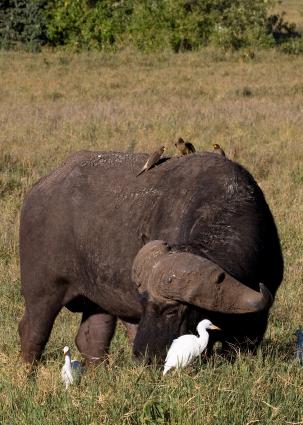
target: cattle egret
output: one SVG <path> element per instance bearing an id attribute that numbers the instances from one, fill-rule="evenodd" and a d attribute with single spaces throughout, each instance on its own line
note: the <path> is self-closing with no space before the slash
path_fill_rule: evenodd
<path id="1" fill-rule="evenodd" d="M 303 365 L 303 332 L 301 328 L 300 328 L 293 334 L 297 336 L 296 347 L 295 356 L 296 358 L 299 362 L 302 367 Z"/>
<path id="2" fill-rule="evenodd" d="M 167 354 L 164 367 L 163 376 L 172 368 L 180 368 L 184 367 L 188 365 L 206 349 L 209 339 L 209 335 L 206 329 L 214 329 L 221 330 L 217 326 L 213 325 L 210 320 L 204 319 L 198 324 L 197 329 L 199 336 L 191 335 L 184 335 L 174 340 Z"/>
<path id="3" fill-rule="evenodd" d="M 71 360 L 71 356 L 69 347 L 65 346 L 63 350 L 65 357 L 65 362 L 62 368 L 61 373 L 62 381 L 65 385 L 65 388 L 68 389 L 69 385 L 76 384 L 80 382 L 82 371 L 83 373 L 83 367 L 80 361 L 75 360 Z"/>
<path id="4" fill-rule="evenodd" d="M 159 161 L 165 150 L 166 149 L 165 146 L 162 146 L 161 148 L 152 154 L 150 156 L 139 173 L 138 173 L 136 177 L 137 177 L 145 171 L 147 171 L 155 165 Z"/>

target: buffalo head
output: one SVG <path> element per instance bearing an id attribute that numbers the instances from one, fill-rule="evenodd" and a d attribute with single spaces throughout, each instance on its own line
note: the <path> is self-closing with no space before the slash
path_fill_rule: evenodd
<path id="1" fill-rule="evenodd" d="M 260 293 L 246 286 L 227 273 L 220 267 L 208 259 L 190 253 L 171 250 L 164 241 L 156 240 L 145 245 L 138 253 L 133 263 L 132 278 L 136 284 L 144 305 L 144 309 L 134 343 L 134 355 L 144 355 L 161 357 L 165 355 L 166 349 L 171 343 L 173 339 L 193 328 L 198 323 L 192 323 L 193 319 L 192 312 L 201 309 L 212 312 L 231 314 L 244 314 L 261 312 L 270 307 L 272 300 L 271 294 L 264 285 L 260 284 Z"/>

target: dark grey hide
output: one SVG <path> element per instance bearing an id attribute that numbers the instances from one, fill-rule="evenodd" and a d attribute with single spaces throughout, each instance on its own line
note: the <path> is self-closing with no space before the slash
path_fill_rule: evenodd
<path id="1" fill-rule="evenodd" d="M 250 346 L 257 347 L 266 329 L 269 307 L 282 280 L 283 264 L 279 240 L 273 218 L 261 190 L 248 172 L 241 166 L 221 156 L 211 153 L 195 153 L 187 156 L 165 160 L 140 176 L 136 176 L 149 155 L 117 153 L 80 152 L 69 157 L 63 165 L 36 184 L 27 195 L 22 209 L 20 231 L 20 251 L 22 290 L 25 300 L 25 312 L 19 326 L 23 357 L 27 363 L 39 359 L 50 334 L 55 318 L 63 306 L 84 313 L 76 340 L 79 350 L 88 361 L 100 361 L 108 351 L 118 317 L 127 323 L 136 354 L 163 357 L 173 338 L 194 329 L 199 319 L 207 317 L 223 329 L 218 335 L 223 344 L 250 341 Z M 150 261 L 142 249 L 150 241 L 159 241 L 160 247 L 167 247 L 167 251 Z M 143 261 L 132 270 L 136 254 Z"/>

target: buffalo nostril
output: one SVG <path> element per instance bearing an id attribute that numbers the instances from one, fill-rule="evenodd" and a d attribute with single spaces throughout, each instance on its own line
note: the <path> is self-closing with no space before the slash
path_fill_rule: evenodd
<path id="1" fill-rule="evenodd" d="M 136 350 L 134 350 L 133 353 L 133 360 L 137 363 L 142 363 L 142 362 L 146 365 L 150 365 L 152 360 L 150 356 L 147 356 Z"/>
<path id="2" fill-rule="evenodd" d="M 226 273 L 222 272 L 217 276 L 217 282 L 215 283 L 219 284 L 223 282 L 225 278 L 225 274 Z"/>
<path id="3" fill-rule="evenodd" d="M 133 352 L 133 356 L 138 359 L 138 358 L 142 357 L 142 353 L 141 355 L 140 351 L 134 349 Z"/>

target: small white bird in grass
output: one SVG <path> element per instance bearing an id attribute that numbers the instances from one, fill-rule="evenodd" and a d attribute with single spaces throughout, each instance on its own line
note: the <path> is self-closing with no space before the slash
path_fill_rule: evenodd
<path id="1" fill-rule="evenodd" d="M 197 326 L 197 330 L 199 337 L 192 335 L 184 335 L 179 337 L 173 341 L 171 347 L 170 347 L 166 357 L 163 374 L 164 375 L 172 368 L 182 368 L 188 365 L 206 349 L 209 339 L 209 335 L 206 329 L 212 329 L 221 330 L 217 326 L 213 325 L 210 320 L 204 318 Z"/>
<path id="2" fill-rule="evenodd" d="M 80 382 L 81 376 L 83 372 L 83 366 L 80 361 L 75 360 L 71 360 L 71 356 L 69 347 L 65 346 L 63 350 L 65 357 L 65 362 L 62 368 L 61 373 L 62 381 L 65 385 L 66 389 L 68 389 L 69 385 L 75 384 L 79 384 Z"/>

